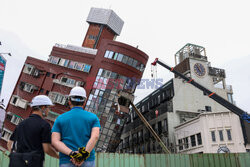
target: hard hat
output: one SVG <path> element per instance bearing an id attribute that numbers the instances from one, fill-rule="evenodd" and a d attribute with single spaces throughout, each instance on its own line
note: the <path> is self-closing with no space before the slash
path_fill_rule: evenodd
<path id="1" fill-rule="evenodd" d="M 86 98 L 86 92 L 84 88 L 76 86 L 77 87 L 72 88 L 70 92 L 69 97 L 80 96 L 78 97 Z"/>
<path id="2" fill-rule="evenodd" d="M 5 108 L 4 101 L 4 99 L 2 99 L 2 101 L 0 103 L 0 107 Z"/>
<path id="3" fill-rule="evenodd" d="M 39 96 L 35 96 L 32 100 L 30 105 L 31 107 L 38 106 L 52 106 L 53 104 L 49 97 L 48 97 L 44 95 L 37 95 Z"/>
<path id="4" fill-rule="evenodd" d="M 5 108 L 5 105 L 2 103 L 0 103 L 0 107 Z"/>

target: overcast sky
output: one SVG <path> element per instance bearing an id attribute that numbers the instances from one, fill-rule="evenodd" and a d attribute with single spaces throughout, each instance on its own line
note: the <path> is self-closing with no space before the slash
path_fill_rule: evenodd
<path id="1" fill-rule="evenodd" d="M 45 0 L 41 1 L 29 0 L 0 0 L 0 40 L 2 44 L 0 47 L 0 52 L 11 52 L 13 56 L 8 58 L 5 54 L 7 61 L 7 66 L 1 98 L 5 98 L 6 104 L 12 92 L 24 62 L 27 56 L 35 57 L 46 61 L 55 43 L 81 45 L 88 27 L 86 20 L 91 7 L 109 8 L 115 11 L 125 23 L 120 36 L 116 40 L 134 46 L 138 45 L 140 49 L 150 56 L 143 78 L 150 78 L 150 64 L 157 56 L 174 67 L 174 54 L 183 46 L 187 43 L 193 43 L 205 47 L 207 52 L 208 59 L 213 67 L 225 68 L 227 76 L 227 84 L 233 85 L 235 103 L 244 110 L 249 111 L 247 104 L 249 103 L 250 63 L 250 18 L 249 1 L 235 0 L 175 0 L 171 1 L 167 0 L 156 0 L 154 1 L 142 0 Z M 158 77 L 167 81 L 174 76 L 165 69 L 158 67 Z M 138 101 L 154 90 L 139 90 L 135 93 Z"/>

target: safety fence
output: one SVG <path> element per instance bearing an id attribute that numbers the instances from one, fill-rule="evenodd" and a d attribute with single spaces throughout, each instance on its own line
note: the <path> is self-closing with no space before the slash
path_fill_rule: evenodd
<path id="1" fill-rule="evenodd" d="M 250 167 L 250 153 L 241 153 L 219 154 L 134 154 L 112 153 L 96 153 L 96 167 Z M 45 163 L 44 167 L 59 167 L 59 163 L 58 159 L 53 158 L 46 155 Z M 8 167 L 9 160 L 8 153 L 0 152 L 0 167 Z"/>

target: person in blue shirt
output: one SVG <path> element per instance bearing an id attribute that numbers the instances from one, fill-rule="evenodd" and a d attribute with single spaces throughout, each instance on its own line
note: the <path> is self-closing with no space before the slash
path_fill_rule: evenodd
<path id="1" fill-rule="evenodd" d="M 83 110 L 84 102 L 86 98 L 86 93 L 83 87 L 75 87 L 70 91 L 68 104 L 71 108 L 71 110 L 60 115 L 56 120 L 53 126 L 52 131 L 52 145 L 60 152 L 59 159 L 60 167 L 72 167 L 76 166 L 85 167 L 95 167 L 95 152 L 94 148 L 97 141 L 98 141 L 100 128 L 100 122 L 97 116 L 93 113 Z"/>

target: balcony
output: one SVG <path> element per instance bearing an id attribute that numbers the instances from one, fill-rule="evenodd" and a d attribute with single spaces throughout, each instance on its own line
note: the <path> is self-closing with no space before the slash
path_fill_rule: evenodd
<path id="1" fill-rule="evenodd" d="M 61 48 L 73 51 L 84 53 L 95 55 L 96 55 L 97 51 L 97 49 L 94 49 L 83 47 L 71 45 L 56 44 L 55 43 L 55 47 Z"/>
<path id="2" fill-rule="evenodd" d="M 221 78 L 225 78 L 226 77 L 225 72 L 225 70 L 223 69 L 221 69 L 213 67 L 209 67 L 209 75 Z"/>
<path id="3" fill-rule="evenodd" d="M 53 79 L 53 83 L 54 83 L 65 86 L 72 88 L 75 87 L 75 84 L 71 84 L 63 82 L 62 82 L 58 79 Z"/>

